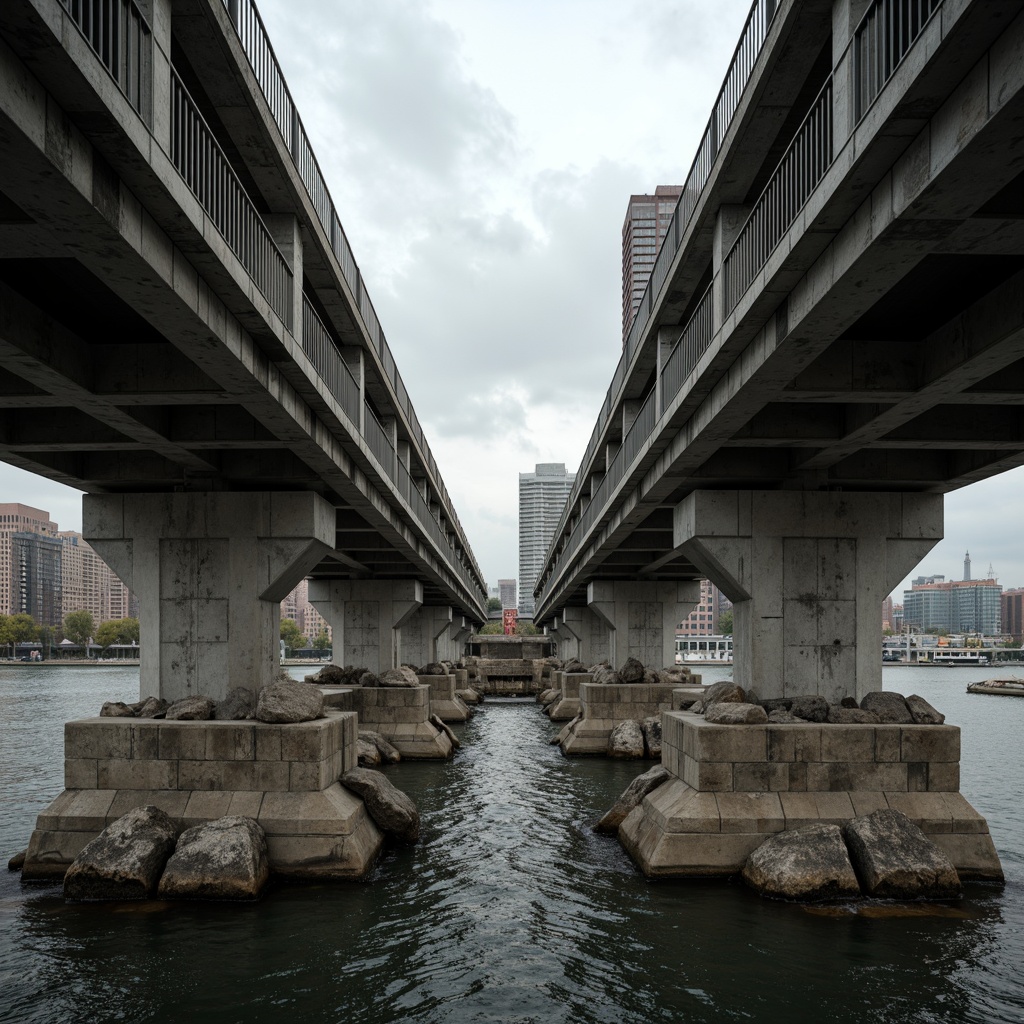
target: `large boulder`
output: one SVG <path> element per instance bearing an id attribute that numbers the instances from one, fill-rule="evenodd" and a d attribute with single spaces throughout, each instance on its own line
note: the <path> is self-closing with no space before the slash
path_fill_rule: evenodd
<path id="1" fill-rule="evenodd" d="M 371 742 L 376 748 L 380 756 L 381 761 L 387 763 L 397 763 L 401 761 L 401 754 L 383 735 L 378 732 L 370 730 L 359 730 L 358 736 L 359 740 Z"/>
<path id="2" fill-rule="evenodd" d="M 357 762 L 360 767 L 371 768 L 375 768 L 380 766 L 382 762 L 382 758 L 379 750 L 371 739 L 367 739 L 360 735 L 357 739 Z"/>
<path id="3" fill-rule="evenodd" d="M 829 705 L 826 699 L 819 695 L 805 695 L 793 698 L 789 710 L 795 716 L 807 722 L 822 723 L 827 722 Z"/>
<path id="4" fill-rule="evenodd" d="M 253 691 L 245 687 L 238 686 L 230 690 L 224 699 L 216 704 L 214 714 L 215 720 L 250 720 L 254 717 L 256 701 Z"/>
<path id="5" fill-rule="evenodd" d="M 397 668 L 390 668 L 379 674 L 379 686 L 384 687 L 409 687 L 421 685 L 417 675 L 411 668 L 404 666 Z"/>
<path id="6" fill-rule="evenodd" d="M 100 711 L 100 717 L 134 717 L 135 713 L 129 705 L 123 702 L 118 701 L 116 702 L 104 702 Z"/>
<path id="7" fill-rule="evenodd" d="M 368 670 L 360 673 L 356 684 L 361 687 L 375 688 L 382 686 L 381 681 L 378 675 Z"/>
<path id="8" fill-rule="evenodd" d="M 865 893 L 874 897 L 901 899 L 943 899 L 957 897 L 961 891 L 959 876 L 949 858 L 901 811 L 885 808 L 847 822 L 842 829 L 852 863 Z"/>
<path id="9" fill-rule="evenodd" d="M 764 896 L 810 902 L 857 897 L 860 893 L 860 887 L 839 827 L 833 824 L 813 824 L 797 829 L 778 833 L 769 837 L 749 855 L 742 871 L 744 881 Z"/>
<path id="10" fill-rule="evenodd" d="M 630 719 L 619 723 L 612 729 L 609 738 L 607 750 L 608 756 L 621 759 L 638 759 L 644 757 L 644 734 L 639 721 Z"/>
<path id="11" fill-rule="evenodd" d="M 623 793 L 611 810 L 606 813 L 594 827 L 594 831 L 604 834 L 617 834 L 619 826 L 632 809 L 640 804 L 646 795 L 673 777 L 663 765 L 657 765 L 635 778 Z"/>
<path id="12" fill-rule="evenodd" d="M 258 899 L 270 876 L 266 837 L 260 825 L 251 817 L 233 816 L 202 823 L 184 831 L 178 840 L 177 847 L 167 863 L 158 885 L 158 896 L 167 899 L 249 900 Z"/>
<path id="13" fill-rule="evenodd" d="M 451 726 L 445 722 L 436 714 L 430 714 L 428 721 L 437 729 L 447 735 L 451 744 L 453 750 L 457 750 L 461 748 L 461 742 Z"/>
<path id="14" fill-rule="evenodd" d="M 914 717 L 904 697 L 898 693 L 886 691 L 874 691 L 865 695 L 861 701 L 861 708 L 876 713 L 880 722 L 888 724 L 913 724 Z"/>
<path id="15" fill-rule="evenodd" d="M 415 804 L 408 795 L 398 789 L 380 772 L 364 768 L 353 768 L 344 773 L 340 780 L 342 785 L 362 798 L 370 815 L 383 832 L 401 842 L 417 842 L 420 834 L 420 816 Z"/>
<path id="16" fill-rule="evenodd" d="M 747 703 L 721 702 L 707 707 L 705 711 L 705 721 L 709 723 L 733 725 L 754 724 L 760 724 L 768 722 L 768 715 L 761 706 Z"/>
<path id="17" fill-rule="evenodd" d="M 319 689 L 295 683 L 275 683 L 260 690 L 257 701 L 255 716 L 258 721 L 276 724 L 296 723 L 315 720 L 323 715 L 323 696 Z"/>
<path id="18" fill-rule="evenodd" d="M 703 695 L 703 700 L 705 712 L 713 705 L 720 703 L 747 703 L 745 691 L 741 686 L 730 680 L 725 680 L 708 686 Z"/>
<path id="19" fill-rule="evenodd" d="M 146 698 L 133 708 L 136 717 L 141 718 L 150 719 L 163 718 L 169 706 L 169 702 L 160 697 L 151 696 Z"/>
<path id="20" fill-rule="evenodd" d="M 756 701 L 770 714 L 776 710 L 781 710 L 790 711 L 793 703 L 793 698 L 768 698 Z M 750 703 L 755 702 L 748 699 Z"/>
<path id="21" fill-rule="evenodd" d="M 332 663 L 324 666 L 316 673 L 305 677 L 305 682 L 323 686 L 344 686 L 351 685 L 351 677 L 348 670 Z"/>
<path id="22" fill-rule="evenodd" d="M 601 665 L 591 669 L 592 679 L 592 683 L 603 685 L 620 685 L 622 680 L 618 672 L 606 665 Z"/>
<path id="23" fill-rule="evenodd" d="M 432 662 L 424 666 L 419 670 L 418 675 L 430 675 L 432 676 L 449 674 L 444 664 L 439 662 Z"/>
<path id="24" fill-rule="evenodd" d="M 827 722 L 833 724 L 877 724 L 881 721 L 875 712 L 855 707 L 852 708 L 840 705 L 830 705 L 827 717 Z"/>
<path id="25" fill-rule="evenodd" d="M 638 684 L 644 682 L 646 672 L 645 667 L 639 660 L 633 657 L 629 657 L 619 669 L 618 672 L 621 682 L 628 684 Z"/>
<path id="26" fill-rule="evenodd" d="M 216 702 L 210 697 L 203 695 L 192 695 L 180 699 L 170 704 L 165 713 L 165 720 L 176 720 L 205 721 L 213 718 Z"/>
<path id="27" fill-rule="evenodd" d="M 106 900 L 135 900 L 148 898 L 154 894 L 162 871 L 175 846 L 178 829 L 167 813 L 153 805 L 133 809 L 107 827 L 84 847 L 66 872 L 64 883 L 64 895 L 66 899 L 87 901 Z"/>
<path id="28" fill-rule="evenodd" d="M 587 667 L 576 658 L 571 658 L 562 665 L 562 671 L 569 673 L 582 673 L 587 671 Z"/>
<path id="29" fill-rule="evenodd" d="M 660 759 L 662 754 L 662 728 L 660 714 L 643 719 L 642 728 L 646 750 L 646 757 Z"/>
<path id="30" fill-rule="evenodd" d="M 940 725 L 945 723 L 945 716 L 932 706 L 929 702 L 919 695 L 914 694 L 906 697 L 905 702 L 912 715 L 914 722 L 918 724 Z"/>
<path id="31" fill-rule="evenodd" d="M 805 720 L 797 717 L 787 710 L 783 708 L 778 708 L 768 712 L 768 722 L 776 724 L 805 724 Z"/>

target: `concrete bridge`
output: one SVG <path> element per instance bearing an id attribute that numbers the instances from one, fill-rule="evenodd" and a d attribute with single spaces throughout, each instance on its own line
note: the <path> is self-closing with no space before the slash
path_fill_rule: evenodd
<path id="1" fill-rule="evenodd" d="M 485 585 L 416 415 L 303 126 L 253 2 L 241 0 L 6 0 L 0 20 L 0 459 L 85 491 L 84 535 L 139 597 L 145 630 L 141 691 L 173 698 L 195 691 L 219 697 L 235 684 L 258 688 L 277 673 L 279 601 L 306 575 L 312 600 L 333 625 L 338 658 L 376 669 L 452 656 L 485 613 Z"/>
<path id="2" fill-rule="evenodd" d="M 831 699 L 881 688 L 879 604 L 942 535 L 942 494 L 1024 463 L 1024 90 L 1024 7 L 1016 0 L 755 0 L 716 104 L 538 581 L 535 619 L 558 637 L 561 654 L 670 664 L 674 627 L 698 600 L 696 578 L 707 576 L 735 603 L 735 679 L 765 696 L 820 692 Z"/>

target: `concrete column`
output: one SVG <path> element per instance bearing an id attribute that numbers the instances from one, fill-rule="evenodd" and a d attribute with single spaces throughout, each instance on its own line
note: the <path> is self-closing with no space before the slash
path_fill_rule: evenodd
<path id="1" fill-rule="evenodd" d="M 560 615 L 555 617 L 551 632 L 556 644 L 556 656 L 563 661 L 573 658 L 580 658 L 580 638 L 565 620 L 567 609 Z"/>
<path id="2" fill-rule="evenodd" d="M 659 328 L 656 349 L 656 370 L 655 381 L 656 395 L 655 399 L 657 416 L 661 416 L 663 409 L 663 392 L 662 375 L 669 356 L 680 338 L 682 328 L 675 326 Z"/>
<path id="3" fill-rule="evenodd" d="M 834 0 L 832 24 L 833 90 L 833 143 L 836 154 L 845 145 L 854 128 L 856 115 L 856 84 L 854 78 L 855 65 L 853 47 L 854 30 L 872 0 Z"/>
<path id="4" fill-rule="evenodd" d="M 463 656 L 466 642 L 474 631 L 471 623 L 465 616 L 454 617 L 451 629 L 450 644 L 450 654 L 451 660 L 459 661 Z"/>
<path id="5" fill-rule="evenodd" d="M 818 693 L 832 703 L 881 688 L 881 602 L 942 537 L 942 496 L 934 494 L 726 491 L 694 491 L 675 508 L 675 546 L 734 602 L 734 680 L 744 687 L 753 687 L 764 698 Z"/>
<path id="6" fill-rule="evenodd" d="M 172 108 L 171 99 L 171 38 L 172 0 L 140 0 L 140 9 L 150 24 L 152 46 L 151 53 L 143 56 L 144 67 L 147 61 L 151 70 L 150 83 L 150 97 L 151 111 L 150 128 L 157 144 L 164 153 L 171 153 Z"/>
<path id="7" fill-rule="evenodd" d="M 411 447 L 409 442 L 404 440 L 398 440 L 396 448 L 397 456 L 399 463 L 409 470 L 411 466 Z"/>
<path id="8" fill-rule="evenodd" d="M 622 402 L 621 411 L 621 423 L 622 437 L 624 439 L 629 429 L 635 420 L 643 404 L 640 400 L 628 399 Z"/>
<path id="9" fill-rule="evenodd" d="M 291 332 L 301 345 L 303 306 L 303 250 L 300 225 L 297 217 L 292 214 L 264 215 L 263 220 L 292 273 L 293 284 L 292 291 L 292 311 Z"/>
<path id="10" fill-rule="evenodd" d="M 366 385 L 365 357 L 364 350 L 357 346 L 345 346 L 340 349 L 341 354 L 358 385 L 360 398 L 359 407 L 358 428 L 361 435 L 365 432 L 366 398 L 365 383 Z"/>
<path id="11" fill-rule="evenodd" d="M 716 334 L 721 328 L 726 318 L 724 261 L 736 240 L 750 213 L 750 207 L 743 205 L 721 205 L 716 216 L 713 241 L 713 330 Z"/>
<path id="12" fill-rule="evenodd" d="M 588 585 L 588 609 L 603 627 L 607 636 L 608 652 L 606 657 L 617 668 L 630 657 L 638 659 L 647 667 L 658 668 L 674 665 L 676 627 L 700 601 L 699 582 L 670 582 L 594 581 Z M 595 638 L 600 634 L 592 628 L 591 635 Z"/>
<path id="13" fill-rule="evenodd" d="M 345 665 L 363 666 L 376 673 L 402 664 L 401 629 L 423 604 L 423 584 L 413 580 L 392 581 L 388 580 L 323 580 L 309 582 L 309 600 L 317 610 L 332 626 L 334 642 L 335 661 Z"/>
<path id="14" fill-rule="evenodd" d="M 89 495 L 83 497 L 83 535 L 140 601 L 140 696 L 158 695 L 171 701 L 194 693 L 221 699 L 235 686 L 257 690 L 275 680 L 279 667 L 280 602 L 335 546 L 335 508 L 313 493 L 220 493 Z"/>
<path id="15" fill-rule="evenodd" d="M 406 619 L 401 628 L 401 661 L 421 667 L 430 662 L 447 659 L 449 655 L 449 633 L 453 619 L 452 607 L 446 605 L 420 607 Z"/>

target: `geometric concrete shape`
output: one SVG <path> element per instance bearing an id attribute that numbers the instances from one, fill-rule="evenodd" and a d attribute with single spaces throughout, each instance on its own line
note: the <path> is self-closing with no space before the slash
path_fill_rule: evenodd
<path id="1" fill-rule="evenodd" d="M 456 678 L 454 674 L 444 675 L 425 675 L 418 675 L 419 682 L 430 687 L 430 713 L 438 716 L 443 722 L 465 722 L 471 715 L 471 710 L 456 693 Z"/>
<path id="2" fill-rule="evenodd" d="M 203 694 L 219 700 L 238 685 L 254 692 L 274 681 L 279 669 L 280 600 L 335 546 L 335 508 L 314 493 L 88 494 L 83 497 L 83 534 L 139 600 L 142 637 L 140 648 L 140 696 L 156 695 L 172 701 L 188 695 Z"/>
<path id="3" fill-rule="evenodd" d="M 618 836 L 646 875 L 668 877 L 734 874 L 741 869 L 747 855 L 769 835 L 814 824 L 841 824 L 883 808 L 902 811 L 947 853 L 963 879 L 1002 879 L 1002 870 L 985 820 L 958 791 L 958 773 L 959 729 L 954 726 L 800 724 L 718 725 L 692 713 L 675 711 L 662 714 L 662 763 L 674 777 L 647 796 L 621 823 Z"/>
<path id="4" fill-rule="evenodd" d="M 586 681 L 579 684 L 581 718 L 561 733 L 559 744 L 564 755 L 606 755 L 611 731 L 618 724 L 627 720 L 642 720 L 672 708 L 673 690 L 678 689 L 678 682 L 649 684 L 600 684 Z"/>
<path id="5" fill-rule="evenodd" d="M 578 672 L 572 673 L 556 670 L 554 674 L 553 688 L 559 690 L 561 695 L 551 708 L 549 712 L 550 719 L 554 721 L 570 721 L 581 713 L 580 690 L 581 685 L 592 681 L 592 674 L 588 672 Z"/>
<path id="6" fill-rule="evenodd" d="M 675 507 L 674 547 L 720 588 L 734 604 L 734 679 L 744 688 L 755 688 L 763 698 L 819 694 L 831 702 L 881 689 L 881 622 L 877 609 L 884 598 L 942 537 L 942 496 L 938 494 L 864 493 L 801 491 L 694 491 Z"/>
<path id="7" fill-rule="evenodd" d="M 287 878 L 357 878 L 366 873 L 380 849 L 384 837 L 365 811 L 361 800 L 338 785 L 340 775 L 356 764 L 357 715 L 328 708 L 325 718 L 303 723 L 278 725 L 249 721 L 145 721 L 96 718 L 65 724 L 66 788 L 37 818 L 23 872 L 23 879 L 60 878 L 85 844 L 118 818 L 134 808 L 153 805 L 165 811 L 181 829 L 227 816 L 243 815 L 258 820 L 267 834 L 271 871 Z M 95 782 L 90 786 L 80 786 L 83 764 L 91 764 Z"/>

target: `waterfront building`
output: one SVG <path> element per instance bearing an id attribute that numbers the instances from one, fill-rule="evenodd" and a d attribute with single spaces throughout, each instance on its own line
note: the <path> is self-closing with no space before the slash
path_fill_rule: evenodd
<path id="1" fill-rule="evenodd" d="M 915 578 L 910 590 L 904 591 L 904 623 L 917 630 L 938 630 L 948 632 L 995 635 L 1001 633 L 1001 602 L 1002 588 L 995 579 L 948 581 L 941 575 Z"/>
<path id="2" fill-rule="evenodd" d="M 622 230 L 622 338 L 624 346 L 653 268 L 658 252 L 667 232 L 680 195 L 683 190 L 682 186 L 658 185 L 654 194 L 630 195 Z"/>
<path id="3" fill-rule="evenodd" d="M 677 632 L 682 635 L 694 637 L 699 636 L 709 636 L 718 632 L 718 620 L 721 613 L 731 608 L 731 604 L 721 591 L 708 580 L 704 579 L 700 581 L 700 601 L 696 608 L 679 624 Z"/>
<path id="4" fill-rule="evenodd" d="M 539 573 L 577 474 L 567 471 L 564 463 L 553 464 L 536 464 L 534 473 L 519 473 L 519 594 L 518 611 L 520 616 L 532 618 L 534 611 L 534 591 Z"/>
<path id="5" fill-rule="evenodd" d="M 1002 593 L 1001 606 L 1002 630 L 1016 643 L 1024 642 L 1024 588 L 1013 588 Z"/>
<path id="6" fill-rule="evenodd" d="M 280 610 L 281 619 L 292 619 L 310 644 L 321 632 L 326 631 L 329 638 L 333 641 L 332 627 L 310 602 L 308 595 L 309 580 L 302 580 L 286 597 L 281 603 Z"/>
<path id="7" fill-rule="evenodd" d="M 0 613 L 9 614 L 20 611 L 20 593 L 16 580 L 12 558 L 12 537 L 16 534 L 31 533 L 54 537 L 58 531 L 58 525 L 51 520 L 48 512 L 19 503 L 0 503 Z"/>
<path id="8" fill-rule="evenodd" d="M 61 544 L 62 605 L 64 615 L 74 611 L 89 611 L 97 625 L 104 621 L 138 616 L 138 601 L 127 587 L 105 563 L 81 534 L 75 531 L 57 531 Z"/>
<path id="9" fill-rule="evenodd" d="M 63 612 L 62 597 L 61 542 L 58 537 L 28 531 L 11 534 L 11 592 L 11 610 L 13 614 L 28 613 L 39 626 L 61 627 Z"/>

